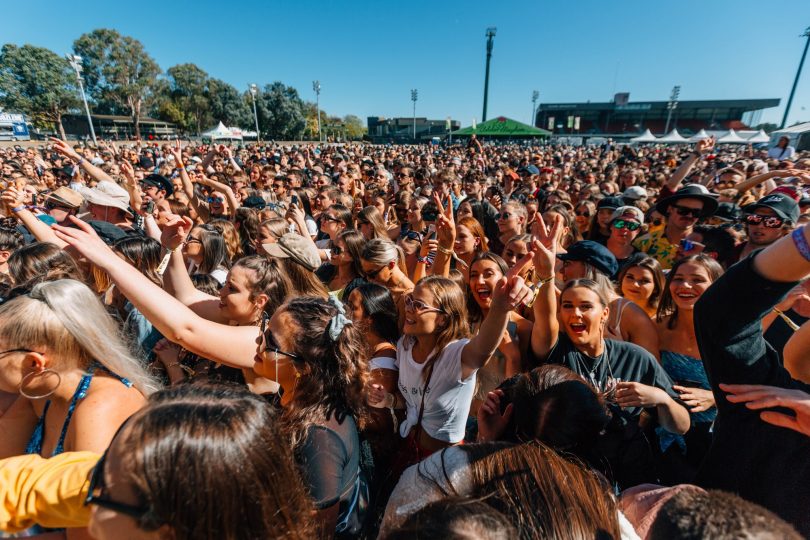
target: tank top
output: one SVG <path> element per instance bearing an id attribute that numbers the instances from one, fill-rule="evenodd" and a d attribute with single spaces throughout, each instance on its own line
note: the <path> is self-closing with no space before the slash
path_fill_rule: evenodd
<path id="1" fill-rule="evenodd" d="M 68 412 L 61 430 L 59 438 L 53 452 L 50 457 L 58 455 L 64 452 L 64 443 L 74 411 L 79 401 L 85 398 L 89 387 L 96 369 L 100 368 L 107 370 L 97 362 L 93 362 L 88 368 L 86 372 L 81 379 L 69 403 Z M 41 454 L 42 450 L 46 417 L 51 402 L 49 399 L 45 404 L 43 412 L 37 423 L 25 450 L 25 454 Z M 132 383 L 126 379 L 110 373 L 128 388 L 132 387 Z"/>
<path id="2" fill-rule="evenodd" d="M 605 338 L 622 341 L 626 341 L 621 334 L 621 321 L 624 309 L 633 301 L 620 297 L 612 302 L 605 330 Z"/>

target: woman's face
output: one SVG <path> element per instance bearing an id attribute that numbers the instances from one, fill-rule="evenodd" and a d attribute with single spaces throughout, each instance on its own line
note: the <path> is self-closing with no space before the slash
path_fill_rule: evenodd
<path id="1" fill-rule="evenodd" d="M 403 333 L 412 336 L 433 335 L 440 330 L 447 316 L 437 311 L 438 303 L 436 299 L 429 289 L 421 285 L 417 285 L 411 295 L 415 303 L 414 307 L 409 309 L 406 303 Z M 415 306 L 419 305 L 420 309 Z"/>
<path id="2" fill-rule="evenodd" d="M 357 230 L 363 235 L 366 240 L 370 240 L 374 238 L 374 233 L 375 233 L 373 225 L 368 221 L 358 219 L 357 224 Z"/>
<path id="3" fill-rule="evenodd" d="M 254 323 L 258 318 L 264 305 L 263 295 L 254 299 L 249 287 L 255 276 L 255 271 L 238 266 L 231 269 L 225 282 L 220 292 L 220 302 L 219 307 L 224 317 L 228 320 L 236 322 L 241 325 Z"/>
<path id="4" fill-rule="evenodd" d="M 350 318 L 355 323 L 360 323 L 366 315 L 362 301 L 362 296 L 359 291 L 355 289 L 351 293 L 348 298 L 347 304 L 348 304 Z"/>
<path id="5" fill-rule="evenodd" d="M 500 267 L 493 261 L 486 259 L 482 259 L 475 262 L 470 269 L 469 286 L 475 301 L 482 309 L 488 310 L 491 304 L 492 295 L 498 282 L 503 276 Z"/>
<path id="6" fill-rule="evenodd" d="M 186 258 L 198 264 L 203 261 L 204 251 L 201 239 L 203 232 L 200 228 L 193 228 L 183 247 L 183 253 Z"/>
<path id="7" fill-rule="evenodd" d="M 591 211 L 587 205 L 579 205 L 575 210 L 575 220 L 577 227 L 580 232 L 585 232 L 588 230 L 592 215 Z"/>
<path id="8" fill-rule="evenodd" d="M 570 260 L 564 260 L 562 267 L 563 280 L 567 282 L 574 279 L 580 279 L 585 277 L 586 271 L 585 265 L 582 261 Z"/>
<path id="9" fill-rule="evenodd" d="M 669 286 L 669 290 L 674 302 L 679 310 L 692 310 L 700 297 L 711 284 L 711 279 L 706 269 L 702 266 L 691 262 L 680 265 L 674 275 Z"/>
<path id="10" fill-rule="evenodd" d="M 474 217 L 473 214 L 471 205 L 467 201 L 458 206 L 457 215 L 457 219 L 460 219 L 464 217 Z"/>
<path id="11" fill-rule="evenodd" d="M 567 290 L 562 294 L 559 321 L 564 331 L 575 345 L 593 344 L 602 339 L 604 323 L 607 319 L 609 311 L 607 307 L 603 305 L 598 295 L 586 287 L 574 287 Z"/>
<path id="12" fill-rule="evenodd" d="M 33 395 L 47 394 L 58 382 L 56 375 L 52 377 L 30 375 L 35 371 L 26 360 L 27 351 L 11 351 L 19 347 L 1 341 L 2 351 L 10 351 L 0 355 L 0 391 L 15 394 L 19 393 L 23 379 L 26 375 L 33 379 L 29 385 L 27 381 L 25 388 L 26 393 Z"/>
<path id="13" fill-rule="evenodd" d="M 602 208 L 597 211 L 597 218 L 598 224 L 602 227 L 607 228 L 609 224 L 613 214 L 614 210 L 609 208 Z"/>
<path id="14" fill-rule="evenodd" d="M 528 252 L 528 248 L 525 242 L 520 240 L 515 240 L 508 243 L 505 247 L 503 253 L 503 258 L 509 268 L 514 267 L 520 259 L 522 259 Z"/>
<path id="15" fill-rule="evenodd" d="M 334 241 L 335 237 L 346 227 L 343 221 L 337 218 L 334 211 L 330 209 L 324 212 L 320 221 L 320 230 L 329 236 Z"/>
<path id="16" fill-rule="evenodd" d="M 267 255 L 262 245 L 270 243 L 276 243 L 278 240 L 271 232 L 268 227 L 264 226 L 259 226 L 258 236 L 256 240 L 255 247 L 257 254 L 262 255 Z"/>
<path id="17" fill-rule="evenodd" d="M 640 306 L 646 306 L 652 296 L 655 289 L 654 277 L 652 271 L 646 268 L 635 266 L 629 268 L 625 274 L 620 285 L 622 294 L 624 297 L 633 301 Z"/>
<path id="18" fill-rule="evenodd" d="M 416 227 L 422 219 L 421 208 L 417 202 L 414 201 L 410 203 L 408 210 L 407 221 L 412 227 Z"/>
<path id="19" fill-rule="evenodd" d="M 521 231 L 522 223 L 522 217 L 516 213 L 514 209 L 508 206 L 504 206 L 501 210 L 498 216 L 497 225 L 500 233 L 503 234 L 510 233 L 517 234 Z"/>
<path id="20" fill-rule="evenodd" d="M 342 239 L 338 239 L 333 242 L 331 251 L 330 252 L 330 263 L 335 266 L 340 266 L 352 263 L 352 259 L 349 253 L 347 252 L 345 243 Z"/>
<path id="21" fill-rule="evenodd" d="M 110 445 L 103 466 L 100 496 L 110 501 L 135 507 L 139 507 L 143 504 L 139 498 L 131 483 L 126 480 L 129 474 L 125 466 L 129 456 L 124 444 L 126 428 L 117 435 Z M 88 529 L 92 538 L 99 540 L 119 540 L 123 538 L 134 540 L 158 540 L 162 538 L 173 536 L 169 527 L 165 525 L 155 531 L 145 531 L 140 528 L 135 518 L 108 508 L 92 505 Z"/>
<path id="22" fill-rule="evenodd" d="M 292 352 L 295 336 L 297 332 L 297 326 L 290 315 L 283 311 L 277 311 L 267 323 L 265 334 L 258 336 L 256 354 L 253 368 L 257 375 L 277 382 L 290 392 L 295 387 L 296 371 L 293 361 L 289 356 L 275 352 L 275 350 Z"/>
<path id="23" fill-rule="evenodd" d="M 463 255 L 475 253 L 480 243 L 480 239 L 473 235 L 469 228 L 463 225 L 457 225 L 456 237 L 454 245 L 454 250 L 457 255 Z"/>
<path id="24" fill-rule="evenodd" d="M 218 192 L 213 192 L 209 198 L 209 207 L 212 215 L 221 215 L 225 212 L 224 195 Z"/>

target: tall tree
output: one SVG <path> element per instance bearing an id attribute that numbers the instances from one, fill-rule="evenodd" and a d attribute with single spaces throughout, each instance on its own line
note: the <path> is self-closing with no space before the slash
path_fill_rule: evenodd
<path id="1" fill-rule="evenodd" d="M 187 63 L 174 66 L 167 70 L 170 98 L 178 110 L 182 112 L 185 120 L 183 124 L 184 129 L 199 134 L 204 126 L 208 125 L 212 120 L 210 108 L 209 75 L 195 64 Z"/>
<path id="2" fill-rule="evenodd" d="M 344 124 L 346 138 L 350 140 L 356 140 L 361 139 L 366 132 L 366 130 L 361 119 L 354 115 L 348 115 L 343 118 L 343 126 Z"/>
<path id="3" fill-rule="evenodd" d="M 48 49 L 31 45 L 19 47 L 12 44 L 5 44 L 0 51 L 0 105 L 13 111 L 20 111 L 32 118 L 36 124 L 50 123 L 56 125 L 61 137 L 65 139 L 62 116 L 72 108 L 80 106 L 75 83 L 75 75 L 67 61 Z"/>
<path id="4" fill-rule="evenodd" d="M 280 140 L 301 140 L 306 124 L 304 113 L 304 104 L 296 89 L 277 81 L 264 87 L 257 104 L 260 128 L 264 138 Z"/>
<path id="5" fill-rule="evenodd" d="M 82 56 L 86 83 L 90 94 L 102 109 L 114 113 L 127 113 L 132 117 L 136 137 L 140 137 L 140 120 L 145 103 L 153 90 L 161 70 L 158 65 L 145 50 L 141 42 L 129 36 L 123 36 L 113 29 L 98 29 L 81 36 L 75 41 L 73 47 L 76 54 Z"/>
<path id="6" fill-rule="evenodd" d="M 210 113 L 215 121 L 221 121 L 228 126 L 235 126 L 247 128 L 253 125 L 252 110 L 250 103 L 250 96 L 246 93 L 241 93 L 233 86 L 225 82 L 218 79 L 210 79 L 208 83 L 210 107 Z"/>

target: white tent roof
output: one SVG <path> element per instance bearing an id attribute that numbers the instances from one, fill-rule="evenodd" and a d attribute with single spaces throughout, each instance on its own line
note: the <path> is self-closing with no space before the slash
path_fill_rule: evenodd
<path id="1" fill-rule="evenodd" d="M 768 134 L 765 131 L 761 129 L 754 135 L 748 138 L 747 137 L 747 142 L 752 143 L 765 143 L 769 142 L 770 138 Z"/>
<path id="2" fill-rule="evenodd" d="M 717 144 L 745 144 L 749 142 L 738 135 L 734 129 L 730 129 L 727 134 L 717 140 Z"/>
<path id="3" fill-rule="evenodd" d="M 646 129 L 644 133 L 639 136 L 632 138 L 631 142 L 641 143 L 648 142 L 654 142 L 658 139 L 653 135 L 649 129 Z"/>
<path id="4" fill-rule="evenodd" d="M 214 140 L 227 139 L 242 139 L 241 134 L 236 134 L 228 128 L 220 121 L 217 127 L 209 131 L 202 134 L 203 138 L 209 138 L 213 141 Z"/>
<path id="5" fill-rule="evenodd" d="M 689 142 L 697 142 L 704 139 L 710 138 L 710 135 L 704 130 L 706 129 L 701 129 L 699 132 L 689 138 Z"/>
<path id="6" fill-rule="evenodd" d="M 685 143 L 689 140 L 681 136 L 677 129 L 673 129 L 670 133 L 665 136 L 658 139 L 658 142 L 672 144 Z"/>

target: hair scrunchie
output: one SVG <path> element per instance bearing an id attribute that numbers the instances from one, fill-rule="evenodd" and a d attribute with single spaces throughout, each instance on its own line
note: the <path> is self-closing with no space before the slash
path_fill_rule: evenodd
<path id="1" fill-rule="evenodd" d="M 336 308 L 338 312 L 332 317 L 328 326 L 328 332 L 330 337 L 333 342 L 337 341 L 342 331 L 346 325 L 351 325 L 352 321 L 346 316 L 345 308 L 342 302 L 341 302 L 334 296 L 330 295 L 329 300 Z"/>

